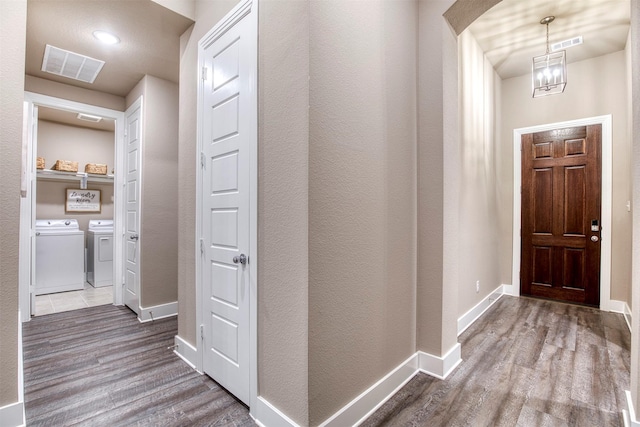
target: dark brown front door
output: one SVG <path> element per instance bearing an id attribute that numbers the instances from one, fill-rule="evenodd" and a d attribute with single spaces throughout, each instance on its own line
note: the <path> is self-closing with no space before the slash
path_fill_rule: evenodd
<path id="1" fill-rule="evenodd" d="M 595 306 L 599 306 L 600 264 L 601 175 L 601 125 L 590 125 L 522 135 L 522 202 L 521 294 Z"/>

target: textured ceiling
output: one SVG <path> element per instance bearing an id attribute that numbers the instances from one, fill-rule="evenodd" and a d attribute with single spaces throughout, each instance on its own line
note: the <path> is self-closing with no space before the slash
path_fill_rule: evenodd
<path id="1" fill-rule="evenodd" d="M 533 56 L 544 54 L 546 49 L 546 27 L 538 22 L 546 16 L 552 15 L 557 18 L 549 25 L 550 44 L 582 35 L 584 40 L 583 45 L 567 48 L 567 59 L 569 63 L 618 51 L 625 48 L 630 25 L 630 4 L 628 0 L 503 0 L 471 24 L 468 29 L 474 36 L 499 75 L 504 79 L 531 73 L 531 62 Z"/>
<path id="2" fill-rule="evenodd" d="M 77 113 L 40 106 L 38 108 L 38 116 L 39 120 L 42 120 L 70 125 L 76 127 L 80 127 L 98 130 L 115 132 L 115 124 L 114 120 L 104 119 L 99 122 L 95 123 L 83 120 L 77 118 Z"/>
<path id="3" fill-rule="evenodd" d="M 179 38 L 194 22 L 149 0 L 28 0 L 27 21 L 26 74 L 71 85 L 125 97 L 146 73 L 150 75 L 177 83 L 179 74 Z M 46 44 L 105 61 L 105 65 L 93 85 L 40 71 Z M 116 34 L 121 40 L 120 44 L 109 46 L 99 43 L 91 34 L 96 30 L 106 30 Z"/>
<path id="4" fill-rule="evenodd" d="M 145 73 L 177 83 L 179 70 L 179 37 L 194 22 L 149 0 L 28 0 L 26 74 L 125 97 Z M 550 43 L 582 35 L 585 44 L 567 49 L 567 62 L 574 62 L 624 49 L 629 29 L 629 0 L 503 0 L 471 24 L 469 28 L 502 79 L 528 74 L 531 68 L 531 57 L 545 53 L 545 27 L 538 22 L 546 15 L 553 15 L 557 18 L 550 26 Z M 51 45 L 106 61 L 105 66 L 93 85 L 42 72 L 41 68 L 45 44 Z M 91 34 L 97 29 L 110 30 L 120 37 L 122 43 L 112 46 L 100 45 Z"/>

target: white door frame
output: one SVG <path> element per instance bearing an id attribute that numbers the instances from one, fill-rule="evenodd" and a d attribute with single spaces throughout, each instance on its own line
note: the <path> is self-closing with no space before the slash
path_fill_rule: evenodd
<path id="1" fill-rule="evenodd" d="M 258 398 L 257 369 L 257 266 L 258 262 L 257 241 L 257 221 L 258 215 L 257 204 L 258 166 L 257 155 L 258 143 L 257 139 L 258 119 L 257 76 L 258 1 L 242 0 L 229 12 L 208 32 L 201 39 L 198 44 L 199 52 L 201 52 L 205 44 L 210 44 L 243 18 L 250 20 L 253 34 L 251 36 L 256 38 L 255 67 L 252 73 L 254 87 L 253 96 L 251 100 L 253 114 L 251 131 L 254 135 L 253 142 L 250 147 L 250 176 L 249 211 L 250 219 L 249 242 L 250 249 L 248 255 L 250 261 L 247 265 L 251 282 L 249 286 L 250 298 L 250 329 L 249 333 L 250 347 L 250 400 L 249 405 L 252 412 L 257 408 Z M 196 368 L 199 372 L 203 372 L 203 359 L 205 354 L 201 332 L 201 327 L 203 323 L 202 303 L 203 295 L 202 271 L 203 267 L 200 244 L 200 238 L 202 231 L 202 202 L 201 198 L 203 174 L 201 164 L 201 156 L 203 144 L 202 137 L 203 113 L 202 109 L 203 99 L 203 80 L 199 77 L 198 86 L 197 125 L 197 148 L 195 161 L 196 175 L 196 229 L 195 242 L 196 276 L 196 316 L 197 356 L 195 362 Z M 199 66 L 198 70 L 202 70 L 203 58 L 199 54 L 198 62 Z"/>
<path id="2" fill-rule="evenodd" d="M 595 117 L 515 129 L 513 133 L 513 183 L 513 251 L 512 274 L 512 285 L 506 289 L 506 293 L 516 296 L 520 295 L 521 218 L 521 137 L 525 134 L 547 131 L 561 128 L 601 124 L 602 128 L 602 189 L 601 212 L 601 256 L 600 279 L 600 310 L 610 311 L 614 308 L 610 297 L 611 291 L 612 209 L 612 115 L 604 115 Z"/>
<path id="3" fill-rule="evenodd" d="M 35 93 L 25 91 L 25 110 L 28 114 L 26 120 L 27 129 L 32 129 L 36 118 L 32 112 L 36 106 L 40 106 L 101 116 L 115 121 L 115 158 L 114 198 L 114 304 L 122 305 L 122 286 L 116 286 L 123 273 L 123 259 L 122 240 L 123 224 L 121 212 L 120 200 L 124 183 L 123 149 L 124 137 L 124 112 Z M 36 226 L 32 222 L 33 196 L 34 184 L 36 179 L 35 166 L 37 147 L 30 139 L 27 145 L 27 157 L 26 161 L 27 175 L 26 197 L 21 197 L 20 220 L 19 301 L 21 321 L 29 321 L 31 316 L 30 297 L 30 288 L 31 266 L 34 261 L 31 255 L 32 230 Z"/>

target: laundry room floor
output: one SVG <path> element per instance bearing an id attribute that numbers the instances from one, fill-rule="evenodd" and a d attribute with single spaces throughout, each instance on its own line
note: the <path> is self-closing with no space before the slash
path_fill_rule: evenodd
<path id="1" fill-rule="evenodd" d="M 64 292 L 51 294 L 39 295 L 35 297 L 36 303 L 35 316 L 57 313 L 113 303 L 113 286 L 108 286 L 95 288 L 86 282 L 83 290 Z"/>

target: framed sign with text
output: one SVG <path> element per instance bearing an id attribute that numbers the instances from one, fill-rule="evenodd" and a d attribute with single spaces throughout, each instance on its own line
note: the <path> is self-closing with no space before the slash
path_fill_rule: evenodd
<path id="1" fill-rule="evenodd" d="M 80 212 L 101 213 L 101 190 L 66 189 L 66 197 L 65 212 Z"/>

